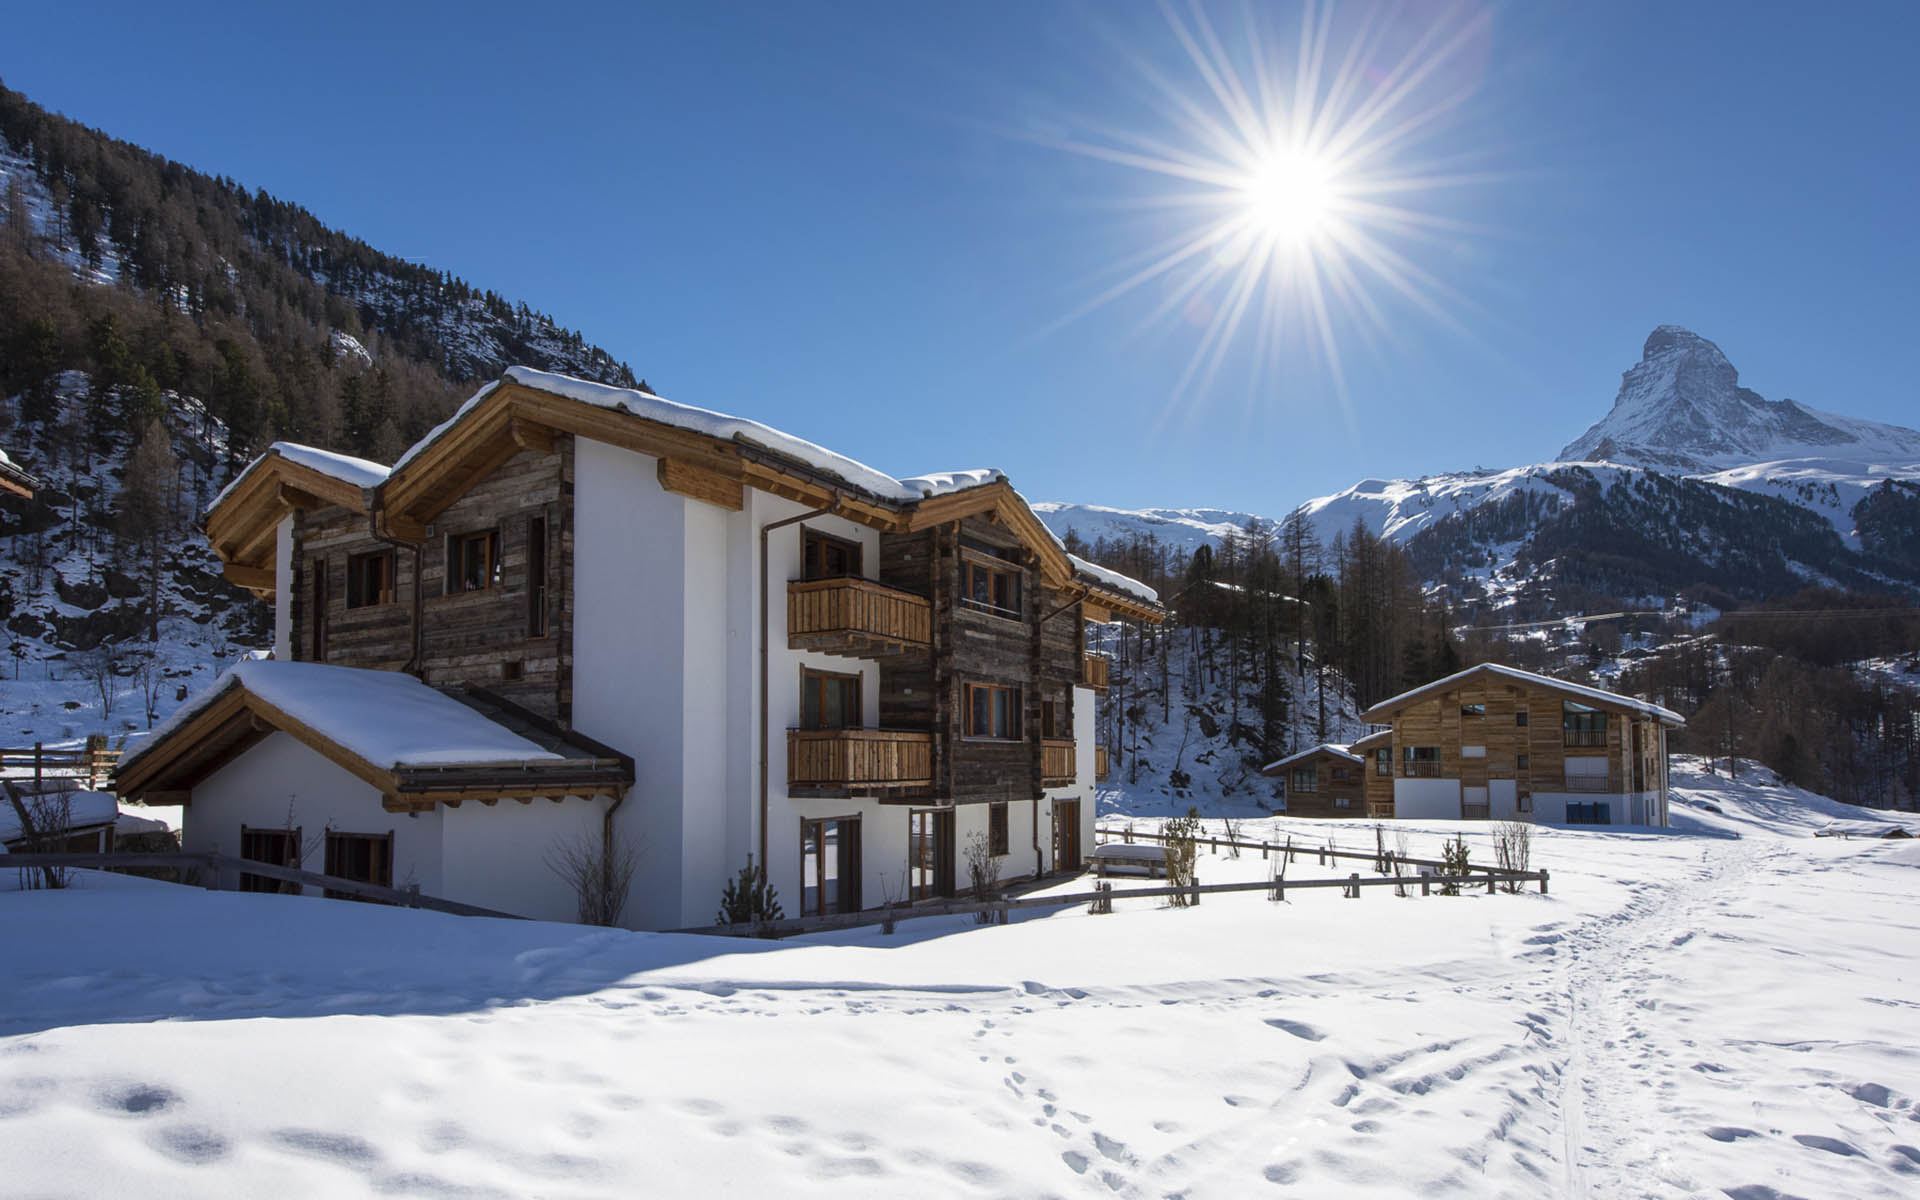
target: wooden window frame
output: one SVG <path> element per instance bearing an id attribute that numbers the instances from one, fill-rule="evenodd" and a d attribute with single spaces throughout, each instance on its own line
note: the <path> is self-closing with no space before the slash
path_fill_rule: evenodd
<path id="1" fill-rule="evenodd" d="M 1061 722 L 1061 714 L 1066 706 L 1064 701 L 1053 699 L 1041 699 L 1040 704 L 1040 723 L 1042 739 L 1066 740 L 1072 737 L 1072 730 L 1064 727 Z"/>
<path id="2" fill-rule="evenodd" d="M 444 546 L 444 594 L 451 596 L 494 590 L 501 585 L 500 532 L 498 525 L 489 528 L 448 535 Z M 476 586 L 466 586 L 467 548 L 477 543 L 481 550 L 483 566 L 480 573 L 483 582 Z"/>
<path id="3" fill-rule="evenodd" d="M 1015 565 L 1004 563 L 984 563 L 970 557 L 963 557 L 959 600 L 964 608 L 1004 619 L 1025 621 L 1025 600 L 1021 570 Z M 974 597 L 976 574 L 987 576 L 987 593 L 994 599 L 982 602 Z M 1009 588 L 1011 604 L 1003 604 L 1000 583 L 1004 580 Z"/>
<path id="4" fill-rule="evenodd" d="M 1562 713 L 1563 746 L 1578 748 L 1602 748 L 1608 746 L 1609 714 L 1604 710 L 1563 700 Z"/>
<path id="5" fill-rule="evenodd" d="M 394 603 L 396 590 L 394 553 L 390 548 L 347 556 L 346 609 L 354 610 L 380 606 Z M 381 574 L 383 585 L 373 589 L 373 596 L 370 600 L 367 595 L 367 584 L 364 577 L 367 566 L 376 562 L 382 563 Z"/>
<path id="6" fill-rule="evenodd" d="M 1443 758 L 1440 746 L 1418 746 L 1410 745 L 1403 748 L 1403 776 L 1410 778 L 1440 778 Z"/>
<path id="7" fill-rule="evenodd" d="M 1330 774 L 1331 782 L 1338 783 L 1349 782 L 1349 771 L 1346 764 L 1335 764 L 1330 767 Z"/>
<path id="8" fill-rule="evenodd" d="M 1320 791 L 1317 764 L 1307 764 L 1290 768 L 1287 789 L 1289 795 L 1302 794 L 1316 794 Z"/>
<path id="9" fill-rule="evenodd" d="M 989 802 L 988 823 L 988 851 L 991 856 L 1004 857 L 1010 853 L 1010 829 L 1009 806 L 1005 801 Z"/>
<path id="10" fill-rule="evenodd" d="M 303 870 L 303 861 L 300 854 L 303 844 L 301 827 L 252 827 L 242 823 L 240 841 L 240 858 Z M 258 893 L 299 893 L 303 890 L 299 884 L 243 872 L 240 875 L 238 891 Z M 283 858 L 279 860 L 260 858 L 248 852 L 250 838 L 278 838 L 282 844 Z"/>
<path id="11" fill-rule="evenodd" d="M 841 893 L 833 913 L 858 912 L 863 904 L 860 875 L 864 868 L 860 843 L 862 832 L 860 815 L 855 814 L 801 819 L 799 843 L 800 868 L 798 893 L 797 897 L 802 917 L 832 915 L 826 910 L 824 888 L 820 889 L 819 912 L 808 911 L 806 901 L 807 842 L 809 826 L 840 825 L 842 839 L 852 832 L 852 843 L 842 842 L 842 855 L 850 854 L 853 861 L 850 875 L 840 879 Z M 853 848 L 850 852 L 843 848 L 850 844 Z"/>
<path id="12" fill-rule="evenodd" d="M 1473 704 L 1463 703 L 1460 707 L 1460 715 L 1462 719 L 1483 719 L 1486 715 L 1486 706 L 1482 704 Z"/>
<path id="13" fill-rule="evenodd" d="M 835 535 L 803 524 L 801 535 L 802 545 L 800 578 L 804 581 L 849 578 L 863 578 L 864 547 L 859 541 Z M 846 552 L 850 559 L 849 569 L 838 572 L 826 571 L 824 550 L 836 549 Z"/>
<path id="14" fill-rule="evenodd" d="M 328 634 L 328 610 L 330 602 L 327 560 L 323 557 L 314 557 L 310 562 L 311 585 L 310 590 L 311 619 L 310 660 L 321 664 L 326 662 Z"/>
<path id="15" fill-rule="evenodd" d="M 352 879 L 354 877 L 340 874 L 336 867 L 336 847 L 349 841 L 364 841 L 384 848 L 383 854 L 376 856 L 376 861 L 384 870 L 375 874 L 384 874 L 385 879 L 355 880 L 389 888 L 393 888 L 394 853 L 394 835 L 391 830 L 383 834 L 362 833 L 329 829 L 326 834 L 323 862 L 323 873 L 340 878 Z M 331 898 L 366 899 L 348 893 L 325 889 L 325 895 Z"/>
<path id="16" fill-rule="evenodd" d="M 551 586 L 548 522 L 545 513 L 536 513 L 528 517 L 527 566 L 527 618 L 526 633 L 529 638 L 545 638 L 550 632 L 549 602 Z"/>
<path id="17" fill-rule="evenodd" d="M 963 740 L 987 742 L 1018 743 L 1025 740 L 1020 729 L 1024 715 L 1021 706 L 1021 690 L 1018 686 L 980 682 L 966 682 L 963 686 Z M 1005 734 L 976 732 L 975 722 L 974 696 L 977 691 L 1006 693 L 1007 730 Z M 988 724 L 993 726 L 993 704 L 989 699 L 988 712 Z"/>
<path id="18" fill-rule="evenodd" d="M 797 728 L 805 730 L 846 729 L 864 729 L 864 677 L 857 673 L 836 672 L 803 666 L 800 669 L 800 702 Z M 853 694 L 852 705 L 852 723 L 838 726 L 814 725 L 807 724 L 807 706 L 809 691 L 816 686 L 823 688 L 828 681 L 840 683 L 851 682 Z M 823 693 L 818 701 L 818 711 L 824 716 L 826 708 Z"/>
<path id="19" fill-rule="evenodd" d="M 1530 754 L 1523 752 L 1516 755 L 1516 771 L 1530 771 Z"/>
<path id="20" fill-rule="evenodd" d="M 1392 778 L 1393 774 L 1392 751 L 1390 746 L 1376 748 L 1374 752 L 1375 762 L 1375 774 L 1380 777 Z"/>
<path id="21" fill-rule="evenodd" d="M 1517 727 L 1529 727 L 1529 714 L 1527 709 L 1517 709 L 1515 715 L 1515 723 Z"/>

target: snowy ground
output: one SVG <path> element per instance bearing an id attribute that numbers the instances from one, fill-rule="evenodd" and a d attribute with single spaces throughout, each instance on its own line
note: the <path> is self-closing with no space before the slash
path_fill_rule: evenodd
<path id="1" fill-rule="evenodd" d="M 0 1188 L 12 1196 L 638 1195 L 1607 1196 L 1910 1196 L 1920 1189 L 1920 1082 L 1913 952 L 1920 943 L 1920 843 L 1810 836 L 1837 823 L 1861 831 L 1882 819 L 1744 775 L 1738 784 L 1684 773 L 1681 815 L 1675 831 L 1539 831 L 1534 857 L 1553 871 L 1552 895 L 1340 899 L 1337 892 L 1214 896 L 1192 911 L 1121 899 L 1110 917 L 1063 909 L 995 929 L 940 917 L 779 945 L 456 918 L 310 899 L 213 893 L 94 875 L 80 891 L 0 894 Z M 1278 819 L 1255 829 L 1363 847 L 1367 827 Z M 1203 856 L 1203 881 L 1266 877 L 1267 862 Z M 1414 854 L 1431 855 L 1450 825 L 1402 823 Z"/>

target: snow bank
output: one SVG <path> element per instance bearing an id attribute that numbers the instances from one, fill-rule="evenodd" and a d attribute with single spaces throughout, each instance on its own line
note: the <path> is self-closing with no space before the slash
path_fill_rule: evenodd
<path id="1" fill-rule="evenodd" d="M 244 661 L 223 674 L 212 686 L 184 704 L 146 740 L 122 759 L 122 768 L 134 762 L 232 688 L 241 688 L 372 764 L 385 768 L 513 763 L 561 758 L 406 674 L 300 662 Z"/>

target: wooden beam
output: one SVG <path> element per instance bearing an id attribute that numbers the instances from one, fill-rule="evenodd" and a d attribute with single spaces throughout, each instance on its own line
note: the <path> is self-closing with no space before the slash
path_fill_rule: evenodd
<path id="1" fill-rule="evenodd" d="M 1105 623 L 1112 621 L 1113 617 L 1110 609 L 1103 604 L 1089 598 L 1082 601 L 1082 611 L 1083 619 L 1094 622 Z"/>
<path id="2" fill-rule="evenodd" d="M 549 455 L 553 453 L 552 429 L 527 420 L 516 417 L 510 419 L 509 429 L 511 438 L 519 449 L 541 455 Z"/>
<path id="3" fill-rule="evenodd" d="M 276 585 L 275 570 L 271 567 L 255 567 L 236 562 L 223 563 L 222 573 L 227 580 L 239 586 L 258 591 L 272 592 Z"/>
<path id="4" fill-rule="evenodd" d="M 663 458 L 658 460 L 657 478 L 664 490 L 731 511 L 741 511 L 744 506 L 744 488 L 739 474 L 731 476 L 677 459 Z"/>

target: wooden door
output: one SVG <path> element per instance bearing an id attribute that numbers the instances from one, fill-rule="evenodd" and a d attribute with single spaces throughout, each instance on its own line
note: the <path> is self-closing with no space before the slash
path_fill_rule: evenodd
<path id="1" fill-rule="evenodd" d="M 1076 799 L 1056 800 L 1053 807 L 1053 839 L 1054 865 L 1056 870 L 1078 871 L 1082 864 L 1079 809 L 1081 803 Z"/>

